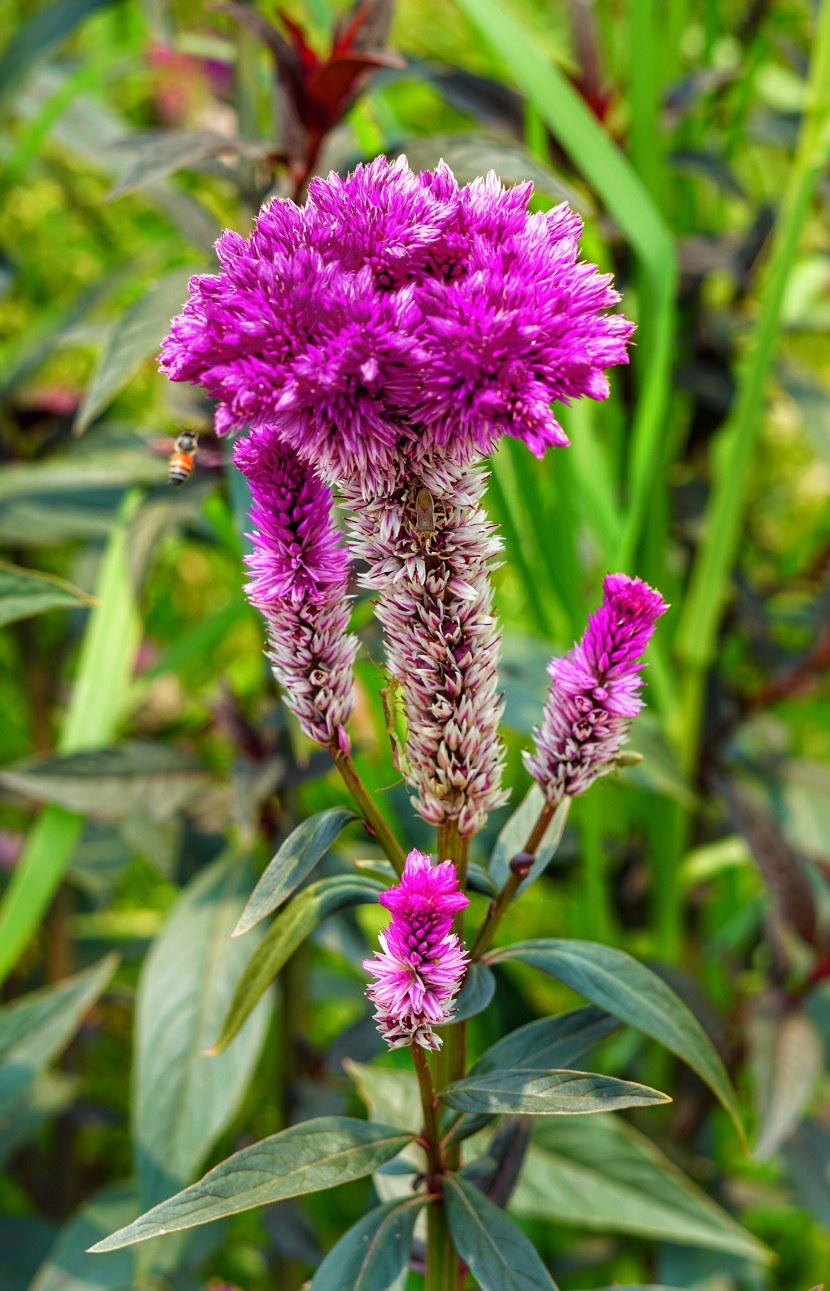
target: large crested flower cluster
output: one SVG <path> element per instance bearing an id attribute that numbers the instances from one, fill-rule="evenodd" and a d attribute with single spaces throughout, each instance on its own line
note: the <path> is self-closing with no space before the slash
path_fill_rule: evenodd
<path id="1" fill-rule="evenodd" d="M 380 895 L 379 900 L 393 915 L 388 928 L 379 934 L 381 950 L 364 962 L 364 968 L 375 980 L 366 993 L 375 1005 L 379 1032 L 393 1049 L 416 1043 L 429 1050 L 440 1048 L 442 1042 L 432 1029 L 451 1020 L 453 1003 L 469 961 L 452 927 L 455 915 L 469 904 L 468 899 L 459 889 L 457 873 L 451 860 L 433 865 L 430 857 L 414 850 L 407 857 L 400 883 Z"/>
<path id="2" fill-rule="evenodd" d="M 245 591 L 265 617 L 273 674 L 284 689 L 286 704 L 294 711 L 305 734 L 337 755 L 351 751 L 346 727 L 353 705 L 353 666 L 358 640 L 348 632 L 349 614 L 348 586 L 349 559 L 331 519 L 332 496 L 329 489 L 293 453 L 257 431 L 235 445 L 234 462 L 249 480 L 252 494 L 253 552 L 246 559 L 251 576 Z"/>
<path id="3" fill-rule="evenodd" d="M 392 164 L 382 157 L 350 174 L 313 180 L 305 207 L 277 200 L 262 210 L 248 239 L 227 231 L 218 242 L 221 273 L 192 278 L 190 299 L 162 347 L 162 369 L 174 380 L 200 384 L 218 401 L 217 428 L 264 427 L 330 481 L 359 480 L 365 496 L 378 496 L 397 481 L 401 457 L 414 464 L 435 454 L 460 466 L 490 452 L 504 433 L 520 438 L 537 454 L 567 440 L 549 405 L 587 395 L 601 400 L 608 392 L 605 368 L 625 362 L 632 324 L 610 310 L 619 300 L 609 277 L 577 259 L 581 220 L 564 204 L 547 213 L 529 213 L 530 183 L 505 190 L 493 174 L 461 188 L 446 166 L 416 176 L 402 158 Z"/>
<path id="4" fill-rule="evenodd" d="M 660 617 L 668 607 L 660 594 L 640 579 L 617 573 L 604 578 L 602 603 L 589 620 L 582 639 L 566 656 L 552 660 L 548 670 L 552 679 L 541 728 L 534 729 L 536 752 L 525 755 L 526 765 L 552 804 L 585 792 L 595 780 L 613 769 L 633 718 L 641 711 L 642 658 Z"/>

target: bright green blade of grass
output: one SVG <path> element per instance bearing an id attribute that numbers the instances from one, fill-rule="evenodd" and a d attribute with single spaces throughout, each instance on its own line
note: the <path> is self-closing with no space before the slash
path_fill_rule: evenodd
<path id="1" fill-rule="evenodd" d="M 652 488 L 664 458 L 665 429 L 675 317 L 674 301 L 677 277 L 677 261 L 672 237 L 642 180 L 559 69 L 541 54 L 529 32 L 502 8 L 498 0 L 458 0 L 461 8 L 507 68 L 568 156 L 603 201 L 629 241 L 637 257 L 648 290 L 641 314 L 640 343 L 648 353 L 648 364 L 642 367 L 640 391 L 635 412 L 628 477 L 629 501 L 627 521 L 616 561 L 620 568 L 630 564 L 637 547 Z"/>
<path id="2" fill-rule="evenodd" d="M 140 494 L 132 493 L 126 498 L 103 557 L 96 587 L 97 605 L 91 610 L 80 654 L 75 683 L 58 744 L 58 752 L 69 753 L 99 747 L 112 741 L 133 669 L 141 632 L 127 564 L 127 538 L 130 520 L 140 502 Z M 69 864 L 83 829 L 84 817 L 57 807 L 46 807 L 31 830 L 0 908 L 0 981 L 5 979 L 36 929 Z"/>
<path id="3" fill-rule="evenodd" d="M 777 343 L 784 295 L 812 198 L 830 155 L 830 0 L 823 0 L 818 15 L 805 104 L 795 157 L 788 176 L 775 229 L 769 269 L 761 291 L 760 312 L 746 359 L 738 373 L 738 387 L 733 409 L 713 457 L 713 487 L 706 514 L 704 536 L 695 561 L 678 637 L 678 654 L 690 668 L 684 704 L 683 735 L 689 761 L 694 755 L 700 722 L 703 676 L 715 653 L 718 628 L 738 547 L 750 475 L 762 419 L 765 393 Z"/>

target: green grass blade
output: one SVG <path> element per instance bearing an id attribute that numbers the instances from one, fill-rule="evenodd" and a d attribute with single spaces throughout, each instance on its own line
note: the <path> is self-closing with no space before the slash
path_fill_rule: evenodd
<path id="1" fill-rule="evenodd" d="M 638 258 L 647 294 L 642 303 L 639 342 L 649 357 L 642 370 L 640 392 L 634 417 L 628 478 L 629 502 L 627 525 L 614 562 L 621 568 L 630 564 L 636 550 L 652 488 L 665 455 L 665 426 L 670 387 L 670 369 L 675 321 L 675 295 L 678 269 L 673 239 L 644 183 L 561 71 L 540 53 L 531 35 L 494 0 L 458 0 L 461 8 L 505 65 L 578 170 L 583 174 L 620 226 Z"/>
<path id="2" fill-rule="evenodd" d="M 127 564 L 127 538 L 130 520 L 140 502 L 140 494 L 132 493 L 126 498 L 103 557 L 96 587 L 97 605 L 91 610 L 80 654 L 75 683 L 57 747 L 62 754 L 103 746 L 113 739 L 135 661 L 140 637 L 140 627 Z M 0 908 L 0 983 L 8 975 L 36 928 L 70 862 L 84 826 L 83 816 L 55 807 L 46 807 L 30 832 Z"/>

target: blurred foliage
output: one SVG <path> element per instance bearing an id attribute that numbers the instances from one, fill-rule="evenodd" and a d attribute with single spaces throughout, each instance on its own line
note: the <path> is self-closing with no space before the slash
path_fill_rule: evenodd
<path id="1" fill-rule="evenodd" d="M 532 176 L 540 208 L 567 197 L 586 216 L 585 254 L 613 272 L 640 331 L 631 369 L 613 375 L 610 401 L 564 411 L 573 446 L 537 462 L 513 442 L 498 450 L 488 500 L 508 547 L 496 584 L 504 635 L 505 740 L 515 807 L 528 789 L 520 758 L 544 696 L 546 661 L 579 635 L 605 570 L 622 566 L 659 586 L 673 605 L 650 669 L 650 707 L 631 740 L 645 759 L 575 803 L 557 856 L 506 924 L 512 937 L 595 937 L 651 960 L 716 1038 L 754 1126 L 755 1155 L 743 1156 L 723 1112 L 697 1079 L 627 1031 L 602 1042 L 598 1068 L 671 1089 L 675 1103 L 608 1122 L 560 1122 L 537 1137 L 513 1207 L 563 1289 L 645 1285 L 716 1291 L 805 1291 L 830 1275 L 830 508 L 830 187 L 826 162 L 812 176 L 803 150 L 828 87 L 804 88 L 827 1 L 575 0 L 404 0 L 367 6 L 360 77 L 321 108 L 286 92 L 287 54 L 265 46 L 253 8 L 160 0 L 0 0 L 0 687 L 0 868 L 2 875 L 0 1057 L 18 1082 L 0 1087 L 0 1288 L 297 1287 L 368 1202 L 367 1183 L 249 1213 L 132 1254 L 85 1257 L 84 1248 L 214 1160 L 309 1114 L 356 1114 L 361 1106 L 342 1067 L 378 1055 L 358 967 L 381 920 L 374 907 L 339 908 L 282 973 L 270 1022 L 260 1008 L 223 1058 L 202 1061 L 251 946 L 234 941 L 221 991 L 204 961 L 206 939 L 232 928 L 254 880 L 300 819 L 344 803 L 343 787 L 281 709 L 262 655 L 262 628 L 241 594 L 246 496 L 199 396 L 161 380 L 152 359 L 191 272 L 205 270 L 221 226 L 244 230 L 267 195 L 301 194 L 308 173 L 402 150 L 420 167 L 445 157 L 463 181 L 493 166 L 506 181 Z M 389 766 L 379 634 L 363 597 L 354 618 L 364 644 L 354 734 L 361 771 L 410 845 L 432 845 Z M 575 1002 L 568 989 L 516 962 L 499 971 L 493 1003 L 469 1024 L 474 1057 L 506 1029 Z M 175 495 L 166 483 L 166 456 L 182 423 L 202 429 L 195 477 Z M 328 0 L 298 0 L 286 7 L 327 66 L 335 6 Z M 589 1167 L 591 1155 L 616 1162 L 616 1180 L 586 1208 L 553 1179 Z M 327 882 L 378 853 L 364 835 L 345 829 L 311 878 Z M 183 1022 L 177 1059 L 153 1035 L 172 983 Z M 693 1195 L 648 1180 L 666 1157 L 700 1186 Z M 730 1214 L 778 1257 L 769 1265 L 727 1232 Z M 33 1009 L 39 1043 L 12 1061 L 22 1008 Z M 510 812 L 501 812 L 475 841 L 475 860 L 484 865 Z M 719 1204 L 716 1236 L 701 1240 L 706 1195 Z M 394 1053 L 366 1071 L 393 1074 L 403 1066 Z"/>

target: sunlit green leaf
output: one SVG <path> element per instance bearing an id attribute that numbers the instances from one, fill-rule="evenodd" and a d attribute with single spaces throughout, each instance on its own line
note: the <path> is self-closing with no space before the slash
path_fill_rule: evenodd
<path id="1" fill-rule="evenodd" d="M 111 4 L 115 0 L 56 0 L 37 11 L 17 30 L 0 57 L 0 110 L 4 110 L 28 75 L 92 13 Z"/>

